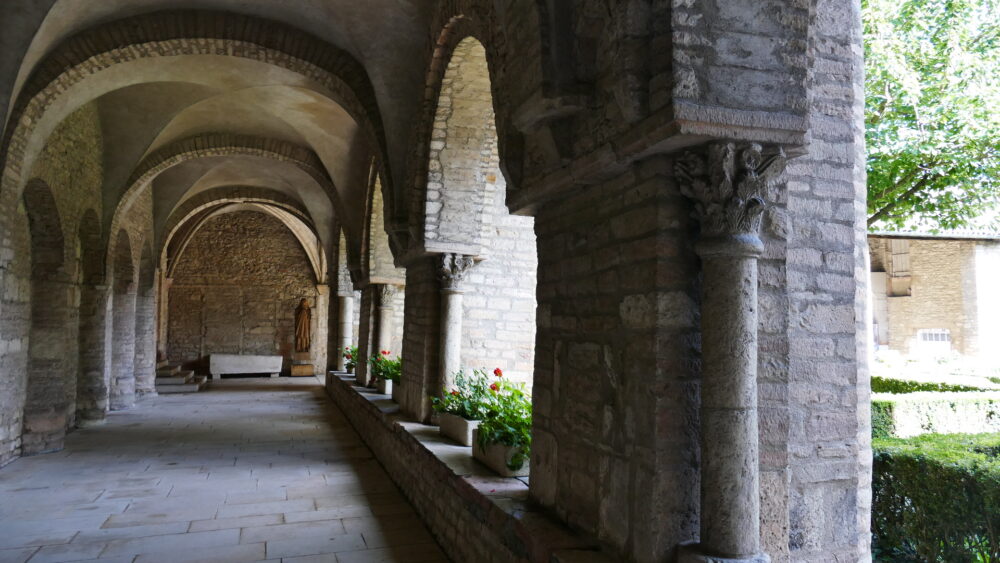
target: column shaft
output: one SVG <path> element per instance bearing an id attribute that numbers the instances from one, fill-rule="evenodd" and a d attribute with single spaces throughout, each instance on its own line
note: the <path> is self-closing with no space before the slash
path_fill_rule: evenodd
<path id="1" fill-rule="evenodd" d="M 702 491 L 701 544 L 709 554 L 740 559 L 751 558 L 759 554 L 759 467 L 756 372 L 757 362 L 757 264 L 754 256 L 703 255 L 702 340 L 701 442 L 702 454 Z"/>
<path id="2" fill-rule="evenodd" d="M 452 386 L 454 374 L 461 369 L 462 332 L 463 318 L 463 295 L 461 291 L 446 289 L 442 291 L 441 302 L 440 353 L 439 363 L 440 367 L 440 380 L 444 389 Z"/>
<path id="3" fill-rule="evenodd" d="M 353 319 L 354 301 L 353 296 L 340 295 L 338 298 L 339 302 L 338 313 L 338 333 L 340 342 L 337 360 L 337 371 L 346 371 L 346 362 L 343 352 L 352 345 L 353 337 Z"/>

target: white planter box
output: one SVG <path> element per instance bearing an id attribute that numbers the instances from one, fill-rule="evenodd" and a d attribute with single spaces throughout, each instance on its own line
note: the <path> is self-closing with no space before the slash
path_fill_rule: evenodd
<path id="1" fill-rule="evenodd" d="M 393 392 L 393 382 L 389 380 L 379 380 L 377 384 L 377 389 L 379 393 L 384 394 L 391 395 Z"/>
<path id="2" fill-rule="evenodd" d="M 473 457 L 503 477 L 515 477 L 528 476 L 530 467 L 529 459 L 525 459 L 522 467 L 517 470 L 510 470 L 507 465 L 507 462 L 519 448 L 514 448 L 507 446 L 496 444 L 488 445 L 485 451 L 479 447 L 477 436 L 478 430 L 473 432 Z"/>
<path id="3" fill-rule="evenodd" d="M 481 422 L 477 420 L 468 420 L 456 415 L 445 413 L 440 413 L 438 417 L 441 434 L 454 440 L 464 446 L 472 446 L 473 432 Z"/>

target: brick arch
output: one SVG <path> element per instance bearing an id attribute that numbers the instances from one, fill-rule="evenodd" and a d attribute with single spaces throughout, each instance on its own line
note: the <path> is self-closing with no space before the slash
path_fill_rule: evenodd
<path id="1" fill-rule="evenodd" d="M 163 11 L 127 18 L 102 25 L 76 35 L 60 45 L 33 70 L 13 106 L 0 153 L 3 169 L 0 179 L 0 196 L 10 193 L 19 196 L 26 148 L 40 118 L 72 86 L 117 64 L 137 60 L 186 55 L 222 55 L 255 60 L 295 72 L 321 85 L 334 94 L 336 100 L 358 123 L 370 146 L 383 156 L 387 155 L 384 130 L 373 87 L 363 66 L 346 52 L 309 34 L 283 24 L 260 18 L 230 13 L 205 11 Z M 378 158 L 379 166 L 386 166 L 387 158 Z M 384 169 L 384 177 L 390 179 L 391 175 Z"/>
<path id="2" fill-rule="evenodd" d="M 335 187 L 320 159 L 312 150 L 289 142 L 270 138 L 229 134 L 205 134 L 184 139 L 166 146 L 147 156 L 139 165 L 128 180 L 126 189 L 119 201 L 108 230 L 109 236 L 118 230 L 131 203 L 155 177 L 170 168 L 193 159 L 224 156 L 252 156 L 295 164 L 318 183 L 331 200 L 335 213 L 344 214 L 344 207 L 336 193 Z M 112 250 L 109 245 L 109 264 Z"/>
<path id="3" fill-rule="evenodd" d="M 44 277 L 50 281 L 66 275 L 65 238 L 58 208 L 50 187 L 43 181 L 35 179 L 30 181 L 24 190 L 23 197 L 26 212 L 28 216 L 30 239 L 32 280 Z"/>

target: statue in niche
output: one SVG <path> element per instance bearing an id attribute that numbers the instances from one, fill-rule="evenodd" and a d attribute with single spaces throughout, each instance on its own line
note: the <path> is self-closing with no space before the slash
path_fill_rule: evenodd
<path id="1" fill-rule="evenodd" d="M 296 310 L 295 319 L 295 352 L 309 352 L 311 345 L 311 309 L 307 299 L 302 299 Z"/>

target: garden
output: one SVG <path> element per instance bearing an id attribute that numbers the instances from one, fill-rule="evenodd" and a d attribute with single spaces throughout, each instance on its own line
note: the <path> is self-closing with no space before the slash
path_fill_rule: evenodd
<path id="1" fill-rule="evenodd" d="M 872 514 L 873 554 L 876 561 L 1000 562 L 1000 394 L 990 380 L 980 387 L 964 384 L 906 380 L 876 375 L 872 379 L 872 437 L 873 455 Z"/>

